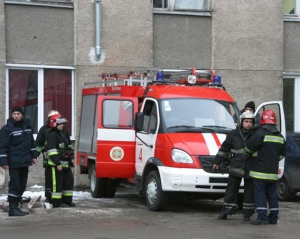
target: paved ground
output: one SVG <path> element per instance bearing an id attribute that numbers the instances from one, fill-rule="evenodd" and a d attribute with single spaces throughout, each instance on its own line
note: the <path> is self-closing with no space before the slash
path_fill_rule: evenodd
<path id="1" fill-rule="evenodd" d="M 254 226 L 249 223 L 242 220 L 241 211 L 223 221 L 215 220 L 222 207 L 222 200 L 218 201 L 197 200 L 193 201 L 174 199 L 170 203 L 166 211 L 162 212 L 152 212 L 148 210 L 144 198 L 140 198 L 136 192 L 121 188 L 118 189 L 116 197 L 112 199 L 93 199 L 88 192 L 78 194 L 74 199 L 77 204 L 75 208 L 44 210 L 39 213 L 34 213 L 24 217 L 8 217 L 6 213 L 0 211 L 0 235 L 1 239 L 16 238 L 26 239 L 49 238 L 53 239 L 64 238 L 77 239 L 81 238 L 90 239 L 152 239 L 156 238 L 173 239 L 198 239 L 202 238 L 206 239 L 229 238 L 234 239 L 249 238 L 254 239 L 265 238 L 296 239 L 300 238 L 300 196 L 293 202 L 280 202 L 280 219 L 277 225 L 272 225 Z"/>

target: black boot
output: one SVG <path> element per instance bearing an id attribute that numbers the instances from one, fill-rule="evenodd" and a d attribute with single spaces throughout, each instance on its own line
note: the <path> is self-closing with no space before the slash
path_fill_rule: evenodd
<path id="1" fill-rule="evenodd" d="M 9 205 L 10 209 L 8 215 L 11 216 L 22 216 L 27 215 L 24 212 L 19 209 L 18 205 L 18 201 L 14 200 L 13 201 L 9 201 Z"/>

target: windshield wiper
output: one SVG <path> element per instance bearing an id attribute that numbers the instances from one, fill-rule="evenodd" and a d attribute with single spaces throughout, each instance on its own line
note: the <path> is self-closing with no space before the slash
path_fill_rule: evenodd
<path id="1" fill-rule="evenodd" d="M 171 126 L 167 128 L 169 132 L 169 130 L 170 130 L 174 132 L 214 132 L 214 130 L 212 128 L 198 127 L 193 126 L 189 125 L 178 125 L 176 126 Z"/>
<path id="2" fill-rule="evenodd" d="M 215 128 L 229 130 L 233 130 L 233 129 L 228 127 L 215 125 L 205 125 L 201 127 L 204 128 L 210 128 L 208 129 Z"/>

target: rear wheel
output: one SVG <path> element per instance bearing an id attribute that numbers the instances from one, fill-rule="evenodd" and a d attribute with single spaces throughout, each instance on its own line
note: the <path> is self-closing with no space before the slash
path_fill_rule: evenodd
<path id="1" fill-rule="evenodd" d="M 152 171 L 148 176 L 146 183 L 146 199 L 148 207 L 151 211 L 161 211 L 165 209 L 167 202 L 168 198 L 166 192 L 162 191 L 162 187 L 160 177 L 158 171 Z"/>
<path id="2" fill-rule="evenodd" d="M 277 191 L 278 199 L 283 201 L 287 201 L 293 199 L 296 193 L 292 193 L 289 188 L 288 184 L 285 178 L 283 177 L 279 179 L 277 183 Z"/>
<path id="3" fill-rule="evenodd" d="M 96 175 L 95 168 L 95 164 L 93 164 L 90 169 L 90 176 L 89 174 L 90 186 L 91 194 L 93 198 L 101 198 L 105 196 L 105 191 L 108 179 L 102 178 L 97 178 Z"/>

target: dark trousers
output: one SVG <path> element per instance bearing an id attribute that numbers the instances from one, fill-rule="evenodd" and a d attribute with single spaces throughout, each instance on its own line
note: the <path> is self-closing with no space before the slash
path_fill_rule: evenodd
<path id="1" fill-rule="evenodd" d="M 277 194 L 276 181 L 274 182 L 266 182 L 261 180 L 257 180 L 253 179 L 254 188 L 255 202 L 256 210 L 258 214 L 257 220 L 275 222 L 277 222 L 278 218 L 279 207 L 278 202 Z M 269 207 L 270 212 L 268 215 L 268 205 Z"/>
<path id="2" fill-rule="evenodd" d="M 239 190 L 242 178 L 231 175 L 229 175 L 228 182 L 228 183 L 225 194 L 223 210 L 226 215 L 226 212 L 231 212 L 228 214 L 230 214 L 234 213 L 236 206 L 238 198 Z M 244 180 L 244 185 L 243 206 L 243 212 L 244 216 L 251 216 L 253 215 L 255 206 L 254 199 L 253 191 L 254 193 L 252 179 L 246 178 Z"/>
<path id="3" fill-rule="evenodd" d="M 72 202 L 73 198 L 73 193 L 74 179 L 73 174 L 71 168 L 67 168 L 62 170 L 63 171 L 58 171 L 56 167 L 51 166 L 47 165 L 47 171 L 46 175 L 47 175 L 49 181 L 51 181 L 51 202 L 53 206 L 57 206 L 61 204 L 62 203 L 70 204 Z"/>
<path id="4" fill-rule="evenodd" d="M 20 201 L 23 194 L 26 188 L 27 184 L 28 174 L 29 170 L 28 168 L 30 167 L 23 167 L 19 168 L 9 168 L 9 173 L 10 177 L 8 195 L 8 201 Z"/>

